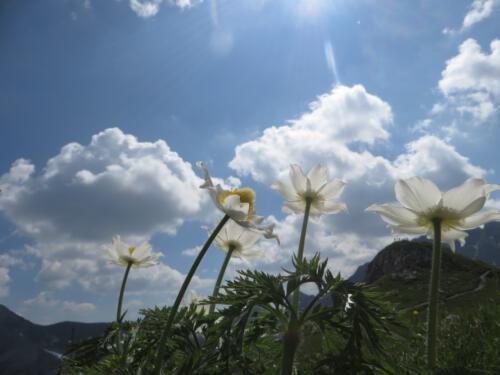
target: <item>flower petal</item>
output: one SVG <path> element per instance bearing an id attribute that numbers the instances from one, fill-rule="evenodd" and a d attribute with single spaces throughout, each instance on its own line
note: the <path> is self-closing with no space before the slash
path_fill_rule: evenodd
<path id="1" fill-rule="evenodd" d="M 401 204 L 407 208 L 417 213 L 422 213 L 429 210 L 434 207 L 440 202 L 442 195 L 439 189 L 431 181 L 421 177 L 413 177 L 405 180 L 398 180 L 395 186 L 396 197 Z"/>
<path id="2" fill-rule="evenodd" d="M 485 196 L 481 196 L 476 199 L 468 204 L 463 210 L 459 212 L 460 217 L 465 218 L 477 212 L 482 209 L 487 199 L 487 197 Z"/>
<path id="3" fill-rule="evenodd" d="M 385 222 L 391 225 L 410 226 L 418 226 L 418 215 L 412 211 L 404 207 L 397 206 L 385 204 L 381 205 L 372 205 L 366 209 L 366 211 L 378 213 Z"/>
<path id="4" fill-rule="evenodd" d="M 343 191 L 346 184 L 346 183 L 340 180 L 336 179 L 329 182 L 322 186 L 318 193 L 321 194 L 323 200 L 329 200 L 337 198 Z"/>
<path id="5" fill-rule="evenodd" d="M 306 191 L 307 178 L 304 174 L 302 170 L 299 165 L 293 164 L 290 167 L 290 179 L 294 188 L 297 193 L 300 193 Z"/>
<path id="6" fill-rule="evenodd" d="M 494 191 L 500 190 L 500 185 L 492 184 L 487 184 L 484 186 L 485 194 L 487 194 L 489 196 L 490 193 Z"/>
<path id="7" fill-rule="evenodd" d="M 200 188 L 209 188 L 214 186 L 214 185 L 209 174 L 208 170 L 205 165 L 202 161 L 195 162 L 197 167 L 204 175 L 204 182 L 201 186 L 200 184 Z"/>
<path id="8" fill-rule="evenodd" d="M 390 225 L 391 228 L 394 233 L 400 233 L 413 234 L 426 235 L 428 232 L 428 228 L 423 226 L 413 225 Z"/>
<path id="9" fill-rule="evenodd" d="M 482 179 L 474 178 L 470 178 L 461 185 L 443 193 L 443 206 L 452 209 L 456 211 L 462 211 L 471 203 L 478 198 L 487 194 L 485 190 L 486 182 Z"/>
<path id="10" fill-rule="evenodd" d="M 318 191 L 321 187 L 327 183 L 327 170 L 323 165 L 319 164 L 315 166 L 308 172 L 307 177 L 309 180 L 311 184 L 311 189 L 314 191 Z"/>
<path id="11" fill-rule="evenodd" d="M 493 221 L 500 221 L 500 211 L 491 211 L 489 212 L 482 212 L 471 215 L 465 218 L 461 221 L 459 225 L 460 229 L 466 230 L 471 229 L 482 226 L 488 222 Z"/>
<path id="12" fill-rule="evenodd" d="M 305 202 L 301 201 L 297 202 L 286 202 L 283 206 L 283 212 L 290 214 L 291 213 L 297 213 L 295 214 L 303 213 L 305 210 Z"/>
<path id="13" fill-rule="evenodd" d="M 276 182 L 270 187 L 275 190 L 276 190 L 288 201 L 295 201 L 299 199 L 301 199 L 300 198 L 292 187 L 281 182 Z"/>
<path id="14" fill-rule="evenodd" d="M 347 211 L 347 207 L 346 204 L 332 201 L 328 201 L 330 202 L 324 202 L 323 206 L 321 210 L 323 213 L 328 214 L 334 214 L 343 211 Z"/>

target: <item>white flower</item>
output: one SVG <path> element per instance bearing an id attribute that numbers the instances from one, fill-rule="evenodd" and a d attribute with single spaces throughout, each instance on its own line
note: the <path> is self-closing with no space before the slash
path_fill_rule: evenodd
<path id="1" fill-rule="evenodd" d="M 112 242 L 111 246 L 106 247 L 110 257 L 109 262 L 127 267 L 130 262 L 134 268 L 145 267 L 149 267 L 157 264 L 157 260 L 163 254 L 157 253 L 153 253 L 150 243 L 143 243 L 137 246 L 127 246 L 121 241 L 120 236 L 114 236 Z"/>
<path id="2" fill-rule="evenodd" d="M 292 164 L 290 167 L 290 178 L 292 186 L 287 185 L 280 182 L 273 183 L 272 188 L 280 192 L 285 199 L 283 210 L 287 213 L 304 213 L 307 199 L 311 201 L 310 215 L 313 217 L 318 217 L 323 214 L 334 214 L 346 209 L 346 204 L 334 201 L 343 191 L 345 184 L 343 181 L 337 179 L 330 181 L 327 180 L 327 171 L 325 167 L 319 164 L 312 168 L 306 176 L 299 165 Z"/>
<path id="3" fill-rule="evenodd" d="M 204 299 L 204 298 L 198 295 L 195 290 L 190 290 L 189 294 L 187 298 L 187 303 L 184 299 L 182 305 L 188 307 L 189 307 L 193 304 L 197 313 L 208 312 L 208 306 L 206 305 L 201 303 Z"/>
<path id="4" fill-rule="evenodd" d="M 372 205 L 366 210 L 378 213 L 385 222 L 397 233 L 420 234 L 433 238 L 433 221 L 438 219 L 441 223 L 442 241 L 448 243 L 454 251 L 455 240 L 459 240 L 463 244 L 468 234 L 463 231 L 481 226 L 490 221 L 500 221 L 500 212 L 496 211 L 483 212 L 479 213 L 492 191 L 500 190 L 500 185 L 487 184 L 483 179 L 470 178 L 461 185 L 446 192 L 441 192 L 431 181 L 421 177 L 413 177 L 405 180 L 399 180 L 395 186 L 396 197 L 403 206 L 385 205 Z"/>
<path id="5" fill-rule="evenodd" d="M 205 182 L 199 187 L 207 189 L 213 202 L 217 208 L 240 225 L 249 229 L 261 232 L 265 238 L 274 238 L 279 242 L 278 236 L 273 233 L 274 225 L 260 226 L 264 218 L 256 215 L 255 202 L 256 193 L 250 188 L 244 188 L 229 190 L 225 190 L 219 185 L 214 185 L 207 169 L 203 162 L 200 161 L 195 164 L 203 172 Z"/>
<path id="6" fill-rule="evenodd" d="M 239 258 L 250 258 L 258 255 L 257 251 L 253 251 L 254 245 L 263 237 L 262 233 L 246 229 L 230 219 L 224 226 L 216 237 L 214 241 L 217 246 L 226 253 L 232 248 L 232 256 Z"/>

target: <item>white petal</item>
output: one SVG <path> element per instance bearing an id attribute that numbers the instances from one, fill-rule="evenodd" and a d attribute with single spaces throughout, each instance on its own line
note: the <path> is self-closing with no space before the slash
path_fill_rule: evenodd
<path id="1" fill-rule="evenodd" d="M 326 214 L 334 214 L 343 211 L 347 211 L 347 206 L 345 205 L 347 204 L 330 201 L 331 202 L 324 202 L 323 206 L 321 210 Z"/>
<path id="2" fill-rule="evenodd" d="M 288 213 L 298 213 L 296 214 L 303 213 L 305 210 L 305 203 L 302 201 L 298 201 L 300 202 L 285 202 L 285 204 L 283 206 L 283 212 Z"/>
<path id="3" fill-rule="evenodd" d="M 391 225 L 416 226 L 418 226 L 418 215 L 404 207 L 397 206 L 384 204 L 385 205 L 372 205 L 366 209 L 366 211 L 378 213 L 385 222 Z"/>
<path id="4" fill-rule="evenodd" d="M 294 188 L 298 193 L 306 191 L 306 184 L 307 179 L 299 165 L 293 164 L 290 167 L 290 179 Z"/>
<path id="5" fill-rule="evenodd" d="M 478 198 L 486 194 L 485 189 L 486 184 L 483 179 L 471 178 L 466 181 L 461 185 L 443 193 L 443 206 L 449 208 L 453 209 L 457 211 L 462 211 L 472 202 Z"/>
<path id="6" fill-rule="evenodd" d="M 214 186 L 210 176 L 208 170 L 205 165 L 202 161 L 199 161 L 195 163 L 197 167 L 204 175 L 204 183 L 199 187 L 202 188 L 207 188 L 212 187 Z"/>
<path id="7" fill-rule="evenodd" d="M 141 259 L 145 257 L 150 255 L 152 249 L 150 244 L 148 243 L 143 243 L 136 247 L 136 248 L 132 255 L 134 257 L 138 259 Z"/>
<path id="8" fill-rule="evenodd" d="M 492 184 L 488 184 L 484 186 L 485 194 L 488 195 L 492 192 L 495 191 L 500 190 L 500 185 Z"/>
<path id="9" fill-rule="evenodd" d="M 463 210 L 459 212 L 460 217 L 464 218 L 469 216 L 477 212 L 483 208 L 487 198 L 486 196 L 482 196 L 469 203 Z"/>
<path id="10" fill-rule="evenodd" d="M 243 249 L 251 249 L 263 236 L 263 234 L 249 230 L 245 230 L 239 238 L 239 240 L 238 240 L 242 246 Z"/>
<path id="11" fill-rule="evenodd" d="M 396 233 L 417 234 L 424 235 L 428 233 L 428 228 L 424 227 L 425 226 L 411 225 L 406 226 L 404 225 L 391 225 L 392 230 L 395 234 Z"/>
<path id="12" fill-rule="evenodd" d="M 468 233 L 458 230 L 454 229 L 450 229 L 443 232 L 441 237 L 441 241 L 444 243 L 448 243 L 453 251 L 455 251 L 455 241 L 458 240 L 462 245 L 465 244 L 465 239 L 468 235 Z M 433 238 L 433 236 L 430 237 Z"/>
<path id="13" fill-rule="evenodd" d="M 483 212 L 474 214 L 467 217 L 460 222 L 460 229 L 466 230 L 475 228 L 483 225 L 489 222 L 494 221 L 500 221 L 500 212 L 496 211 L 492 211 L 488 212 Z"/>
<path id="14" fill-rule="evenodd" d="M 308 172 L 307 177 L 309 180 L 311 184 L 311 189 L 314 191 L 318 191 L 321 187 L 327 183 L 327 169 L 323 166 L 320 164 L 318 164 L 315 166 Z"/>
<path id="15" fill-rule="evenodd" d="M 442 195 L 439 189 L 429 180 L 419 177 L 414 177 L 404 180 L 400 180 L 396 183 L 395 188 L 396 197 L 401 204 L 407 208 L 412 210 L 418 213 L 422 213 L 429 210 L 434 207 L 440 202 Z"/>
<path id="16" fill-rule="evenodd" d="M 231 195 L 226 197 L 223 204 L 224 212 L 228 214 L 232 218 L 237 221 L 243 220 L 248 215 L 249 205 L 248 203 L 241 203 L 239 195 Z"/>
<path id="17" fill-rule="evenodd" d="M 321 195 L 324 200 L 329 200 L 337 198 L 343 191 L 346 184 L 343 181 L 336 179 L 327 183 L 317 192 L 321 194 Z"/>
<path id="18" fill-rule="evenodd" d="M 294 201 L 299 199 L 299 197 L 295 191 L 292 187 L 281 182 L 277 182 L 272 185 L 272 189 L 276 190 L 281 193 L 282 196 L 288 201 Z"/>

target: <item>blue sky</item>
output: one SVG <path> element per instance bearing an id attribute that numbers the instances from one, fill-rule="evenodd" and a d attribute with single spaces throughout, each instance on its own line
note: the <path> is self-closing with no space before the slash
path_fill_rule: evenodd
<path id="1" fill-rule="evenodd" d="M 327 166 L 331 177 L 344 179 L 348 184 L 341 198 L 349 207 L 349 213 L 325 217 L 311 224 L 306 254 L 321 251 L 332 269 L 347 276 L 394 238 L 376 216 L 362 212 L 370 204 L 394 201 L 393 187 L 396 179 L 420 175 L 433 179 L 444 190 L 478 175 L 493 183 L 500 183 L 498 158 L 500 90 L 500 0 L 435 1 L 263 0 L 220 1 L 172 0 L 68 0 L 24 1 L 6 0 L 0 3 L 0 302 L 35 322 L 48 323 L 63 320 L 101 321 L 112 320 L 122 269 L 107 264 L 103 248 L 115 233 L 132 242 L 149 241 L 164 254 L 160 266 L 132 273 L 125 302 L 132 318 L 140 308 L 171 303 L 193 259 L 190 253 L 206 239 L 206 231 L 221 217 L 199 186 L 201 178 L 193 163 L 202 159 L 225 186 L 251 186 L 257 191 L 257 210 L 275 224 L 283 243 L 260 242 L 261 259 L 233 262 L 228 277 L 238 268 L 253 267 L 276 273 L 287 264 L 296 246 L 301 217 L 282 214 L 280 196 L 268 187 L 278 179 L 286 182 L 289 163 L 298 163 L 306 170 L 319 162 Z M 210 292 L 224 255 L 214 247 L 203 263 L 192 288 L 201 296 Z M 493 196 L 490 207 L 500 207 L 499 197 Z"/>

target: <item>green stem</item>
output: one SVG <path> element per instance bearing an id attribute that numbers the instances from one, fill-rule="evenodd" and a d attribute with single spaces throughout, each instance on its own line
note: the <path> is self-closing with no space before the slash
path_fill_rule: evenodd
<path id="1" fill-rule="evenodd" d="M 117 344 L 117 348 L 120 352 L 120 329 L 122 318 L 122 306 L 125 288 L 129 273 L 132 266 L 132 262 L 129 261 L 126 268 L 122 282 L 119 297 L 116 316 L 116 320 L 118 325 Z"/>
<path id="2" fill-rule="evenodd" d="M 160 374 L 161 369 L 160 366 L 165 348 L 165 341 L 168 335 L 178 309 L 191 280 L 195 273 L 198 267 L 213 241 L 217 235 L 229 219 L 229 215 L 225 215 L 211 234 L 200 251 L 184 281 L 169 314 L 168 319 L 160 337 L 158 344 L 158 350 L 155 369 L 157 374 Z"/>
<path id="3" fill-rule="evenodd" d="M 312 200 L 309 198 L 306 199 L 306 204 L 303 221 L 299 244 L 297 257 L 299 261 L 302 261 L 303 257 L 305 243 L 305 239 L 306 235 L 309 216 Z M 293 295 L 293 306 L 296 311 L 298 316 L 300 293 L 300 287 L 297 287 Z"/>
<path id="4" fill-rule="evenodd" d="M 300 341 L 299 332 L 300 331 L 293 326 L 290 326 L 283 338 L 283 350 L 281 371 L 281 375 L 292 375 L 294 361 L 295 353 Z"/>
<path id="5" fill-rule="evenodd" d="M 434 237 L 432 259 L 432 264 L 430 284 L 427 330 L 427 361 L 428 367 L 432 370 L 436 369 L 437 355 L 437 339 L 438 317 L 439 284 L 440 274 L 441 252 L 441 219 L 434 219 L 433 222 Z"/>
<path id="6" fill-rule="evenodd" d="M 223 264 L 221 268 L 214 288 L 212 296 L 214 299 L 218 294 L 218 292 L 224 276 L 227 267 L 231 258 L 232 254 L 235 249 L 235 246 L 231 245 L 230 245 L 225 258 Z M 211 304 L 209 312 L 212 313 L 214 312 L 216 305 L 214 302 L 213 304 Z"/>

